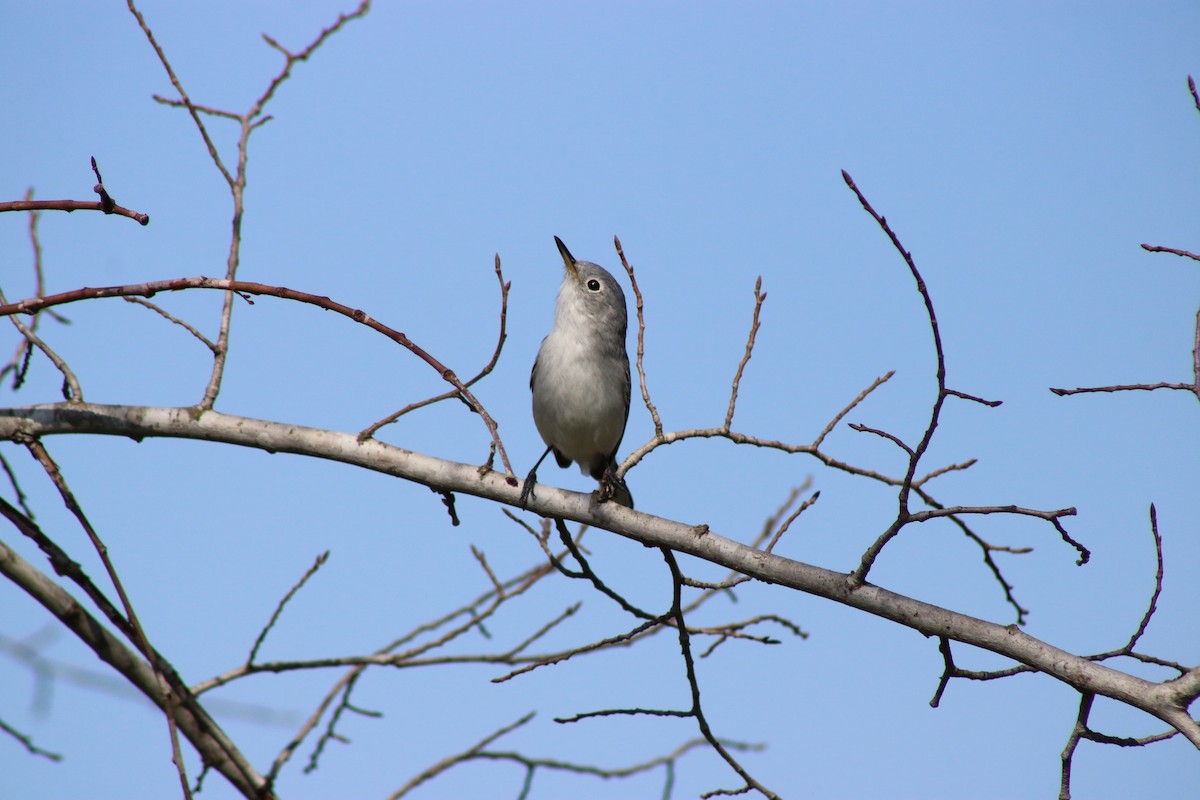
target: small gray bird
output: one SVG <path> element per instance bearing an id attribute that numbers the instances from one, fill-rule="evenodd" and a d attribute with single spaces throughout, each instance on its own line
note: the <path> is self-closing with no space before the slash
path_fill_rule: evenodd
<path id="1" fill-rule="evenodd" d="M 537 468 L 552 451 L 559 466 L 564 468 L 576 461 L 582 471 L 600 482 L 600 501 L 611 500 L 632 509 L 633 500 L 623 480 L 616 476 L 616 453 L 624 434 L 629 411 L 631 386 L 629 363 L 626 347 L 627 311 L 623 290 L 610 273 L 595 263 L 576 260 L 558 237 L 554 237 L 566 269 L 557 297 L 554 327 L 541 345 L 530 376 L 534 424 L 548 447 L 528 475 L 520 497 L 523 506 L 533 494 Z"/>

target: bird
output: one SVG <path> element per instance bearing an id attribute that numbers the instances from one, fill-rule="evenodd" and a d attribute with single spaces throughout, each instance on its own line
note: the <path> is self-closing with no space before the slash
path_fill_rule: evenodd
<path id="1" fill-rule="evenodd" d="M 623 479 L 616 475 L 616 454 L 624 435 L 630 407 L 631 380 L 626 340 L 628 314 L 624 293 L 615 278 L 604 268 L 594 263 L 575 259 L 560 238 L 553 237 L 564 263 L 564 276 L 558 292 L 553 327 L 541 344 L 531 372 L 532 412 L 536 428 L 547 447 L 527 477 L 519 500 L 524 507 L 533 495 L 537 469 L 551 452 L 561 469 L 577 462 L 581 471 L 600 482 L 597 499 L 633 508 L 633 499 Z"/>

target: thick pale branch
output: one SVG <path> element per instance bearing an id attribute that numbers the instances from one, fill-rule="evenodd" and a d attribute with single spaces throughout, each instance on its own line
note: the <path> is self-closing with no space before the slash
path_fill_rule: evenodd
<path id="1" fill-rule="evenodd" d="M 841 573 L 770 554 L 717 535 L 703 525 L 690 525 L 641 513 L 609 503 L 597 504 L 590 495 L 547 487 L 528 503 L 530 510 L 545 516 L 573 520 L 618 533 L 649 545 L 666 547 L 721 565 L 761 580 L 820 596 L 901 624 L 928 636 L 940 636 L 970 644 L 1016 660 L 1080 690 L 1106 696 L 1148 712 L 1180 730 L 1200 748 L 1200 727 L 1185 714 L 1200 678 L 1197 672 L 1163 684 L 1151 682 L 1072 654 L 1027 635 L 1014 626 L 1004 626 L 954 612 L 865 583 L 856 587 Z M 520 489 L 507 484 L 503 475 L 397 448 L 371 440 L 359 443 L 355 435 L 208 412 L 195 419 L 190 409 L 61 404 L 0 410 L 0 438 L 76 433 L 103 434 L 134 438 L 159 437 L 190 438 L 331 459 L 454 492 L 461 492 L 518 507 Z"/>
<path id="2" fill-rule="evenodd" d="M 0 572 L 48 610 L 101 658 L 121 674 L 156 705 L 163 707 L 165 701 L 158 677 L 149 664 L 128 648 L 89 613 L 68 593 L 0 541 Z M 206 763 L 217 769 L 245 796 L 270 800 L 274 795 L 267 783 L 253 768 L 211 718 L 196 716 L 204 713 L 195 704 L 179 703 L 172 707 L 179 729 L 199 752 Z"/>

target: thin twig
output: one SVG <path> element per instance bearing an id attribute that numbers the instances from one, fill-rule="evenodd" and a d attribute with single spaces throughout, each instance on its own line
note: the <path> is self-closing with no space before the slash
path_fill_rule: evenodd
<path id="1" fill-rule="evenodd" d="M 109 215 L 114 214 L 132 219 L 144 226 L 151 220 L 147 214 L 133 211 L 120 206 L 114 201 L 105 188 L 96 160 L 93 156 L 90 164 L 97 181 L 93 189 L 100 197 L 99 202 L 71 201 L 33 201 L 29 193 L 24 201 L 0 202 L 0 212 L 15 211 L 58 210 L 69 212 L 77 210 L 97 210 Z"/>
<path id="2" fill-rule="evenodd" d="M 836 426 L 847 414 L 865 400 L 867 396 L 884 383 L 891 379 L 895 374 L 895 370 L 890 370 L 884 375 L 876 379 L 856 396 L 851 402 L 835 415 L 826 426 L 818 435 L 811 445 L 813 449 L 817 449 Z"/>
<path id="3" fill-rule="evenodd" d="M 1162 389 L 1193 391 L 1194 387 L 1190 384 L 1161 382 L 1153 384 L 1132 384 L 1097 387 L 1083 387 L 1071 389 L 1053 388 L 1049 390 L 1056 395 L 1061 396 L 1088 393 L 1109 393 L 1123 391 L 1132 391 L 1137 390 L 1150 391 Z"/>
<path id="4" fill-rule="evenodd" d="M 1154 540 L 1156 559 L 1156 569 L 1154 589 L 1147 610 L 1135 631 L 1123 649 L 1127 652 L 1132 653 L 1151 620 L 1157 608 L 1157 603 L 1162 591 L 1164 572 L 1164 562 L 1162 540 L 1158 528 L 1155 504 L 1151 503 L 1150 508 L 1150 529 Z"/>
<path id="5" fill-rule="evenodd" d="M 46 750 L 34 744 L 31 737 L 18 731 L 0 719 L 0 730 L 7 734 L 19 742 L 29 754 L 46 758 L 49 760 L 57 762 L 64 758 L 61 754 Z"/>
<path id="6" fill-rule="evenodd" d="M 614 236 L 614 244 L 622 265 L 628 276 L 635 296 L 636 314 L 638 321 L 638 328 L 636 358 L 636 367 L 638 374 L 643 401 L 652 419 L 656 436 L 661 436 L 663 432 L 663 427 L 659 413 L 651 399 L 648 391 L 645 372 L 643 366 L 645 325 L 643 301 L 643 297 L 637 282 L 633 268 L 627 260 L 618 236 Z"/>
<path id="7" fill-rule="evenodd" d="M 734 415 L 740 382 L 745 368 L 752 355 L 757 333 L 760 326 L 760 313 L 767 294 L 761 291 L 762 279 L 761 274 L 756 280 L 754 291 L 755 301 L 750 329 L 747 338 L 744 354 L 736 370 L 732 383 L 729 403 L 723 426 L 724 431 L 730 430 Z"/>
<path id="8" fill-rule="evenodd" d="M 268 621 L 260 632 L 252 646 L 245 663 L 248 667 L 254 663 L 258 653 L 267 636 L 278 620 L 285 606 L 307 582 L 324 564 L 330 555 L 330 551 L 326 550 L 318 556 L 302 577 L 298 580 L 280 600 Z"/>
<path id="9" fill-rule="evenodd" d="M 462 385 L 470 387 L 492 372 L 497 363 L 506 339 L 507 301 L 512 281 L 505 282 L 501 268 L 500 256 L 495 254 L 495 272 L 500 285 L 501 301 L 498 341 L 490 359 L 475 377 L 467 381 Z M 433 397 L 407 405 L 394 413 L 370 425 L 358 434 L 360 442 L 372 437 L 381 428 L 394 422 L 407 413 L 459 395 L 458 391 L 454 389 Z"/>
<path id="10" fill-rule="evenodd" d="M 62 393 L 67 402 L 83 402 L 83 392 L 77 377 L 64 360 L 35 333 L 31 325 L 27 325 L 13 314 L 10 321 L 27 342 L 30 349 L 35 348 L 39 350 L 47 357 L 63 376 L 63 386 Z M 0 304 L 7 305 L 7 301 L 2 291 L 0 291 Z"/>
<path id="11" fill-rule="evenodd" d="M 27 504 L 27 497 L 21 487 L 15 472 L 5 456 L 0 452 L 0 467 L 7 477 L 14 491 L 17 503 L 26 516 L 32 520 L 36 517 L 33 512 Z"/>
<path id="12" fill-rule="evenodd" d="M 1073 758 L 1077 745 L 1087 730 L 1087 722 L 1094 699 L 1094 694 L 1090 692 L 1082 692 L 1076 720 L 1066 745 L 1061 755 L 1061 770 L 1059 800 L 1071 800 L 1070 783 Z"/>
<path id="13" fill-rule="evenodd" d="M 130 303 L 143 306 L 155 312 L 170 322 L 183 328 L 190 333 L 214 353 L 218 352 L 218 346 L 193 326 L 185 321 L 174 316 L 161 307 L 142 298 L 134 296 L 125 296 L 123 299 Z"/>
<path id="14" fill-rule="evenodd" d="M 770 553 L 790 526 L 799 516 L 802 513 L 814 504 L 820 498 L 820 491 L 817 491 L 798 506 L 795 510 L 783 523 L 777 530 L 774 535 L 764 549 L 764 552 Z"/>
<path id="15" fill-rule="evenodd" d="M 1186 250 L 1162 246 L 1157 246 L 1144 243 L 1140 247 L 1149 252 L 1159 252 L 1172 254 L 1191 259 L 1196 261 L 1200 261 L 1200 255 L 1191 252 Z"/>
<path id="16" fill-rule="evenodd" d="M 397 800 L 421 784 L 434 778 L 459 764 L 475 759 L 482 750 L 498 739 L 530 722 L 535 717 L 535 712 L 529 712 L 515 722 L 500 728 L 482 739 L 472 746 L 458 754 L 446 758 L 436 763 L 412 778 L 397 790 L 389 796 L 389 800 Z"/>

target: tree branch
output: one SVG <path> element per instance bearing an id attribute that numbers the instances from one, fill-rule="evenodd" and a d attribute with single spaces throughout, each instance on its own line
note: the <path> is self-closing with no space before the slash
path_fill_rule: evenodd
<path id="1" fill-rule="evenodd" d="M 598 504 L 591 496 L 546 486 L 529 504 L 530 510 L 541 515 L 576 521 L 617 533 L 652 546 L 667 547 L 726 567 L 759 580 L 813 594 L 892 621 L 930 636 L 942 636 L 1004 655 L 1081 690 L 1091 691 L 1145 711 L 1179 730 L 1200 748 L 1200 727 L 1186 715 L 1186 709 L 1200 691 L 1200 674 L 1165 683 L 1154 683 L 1074 655 L 1028 635 L 1015 626 L 1003 626 L 906 597 L 868 583 L 853 588 L 845 574 L 767 553 L 721 536 L 704 526 L 691 525 L 645 514 L 608 503 Z M 209 412 L 195 419 L 190 409 L 66 404 L 0 409 L 0 437 L 88 433 L 129 437 L 183 437 L 329 459 L 459 493 L 468 494 L 519 507 L 519 488 L 509 485 L 498 472 L 480 474 L 478 467 L 438 459 L 371 440 L 361 443 L 351 434 Z"/>
<path id="2" fill-rule="evenodd" d="M 328 298 L 282 287 L 243 281 L 211 279 L 201 276 L 193 278 L 185 278 L 96 288 L 88 287 L 48 296 L 31 298 L 17 302 L 0 305 L 0 316 L 11 316 L 17 314 L 33 314 L 48 307 L 95 298 L 140 296 L 151 297 L 160 292 L 194 289 L 215 289 L 241 294 L 248 302 L 252 302 L 244 295 L 267 295 L 298 301 L 338 313 L 372 329 L 404 347 L 437 371 L 445 381 L 451 384 L 472 410 L 479 414 L 492 435 L 492 440 L 500 455 L 512 487 L 518 484 L 499 436 L 496 422 L 455 373 L 404 334 L 381 323 L 360 310 L 342 304 Z"/>

